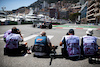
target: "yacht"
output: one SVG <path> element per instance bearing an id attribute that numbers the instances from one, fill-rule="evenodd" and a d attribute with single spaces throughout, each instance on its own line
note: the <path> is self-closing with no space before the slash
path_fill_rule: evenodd
<path id="1" fill-rule="evenodd" d="M 7 15 L 7 13 L 3 11 L 0 11 L 0 22 L 6 23 L 4 22 L 8 20 Z"/>

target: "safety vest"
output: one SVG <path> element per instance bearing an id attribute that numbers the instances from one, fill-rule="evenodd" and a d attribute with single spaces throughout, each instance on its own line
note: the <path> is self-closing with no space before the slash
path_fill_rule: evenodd
<path id="1" fill-rule="evenodd" d="M 96 41 L 97 43 L 97 38 L 93 36 L 83 36 L 83 50 L 85 55 L 93 55 L 97 52 L 95 51 L 98 51 L 98 47 Z"/>
<path id="2" fill-rule="evenodd" d="M 80 56 L 80 50 L 79 41 L 79 37 L 74 35 L 67 35 L 69 36 L 65 36 L 66 48 L 66 49 L 68 53 L 69 57 Z"/>
<path id="3" fill-rule="evenodd" d="M 3 38 L 6 39 L 6 38 L 10 33 L 11 35 L 11 29 L 7 31 L 4 33 L 4 34 Z"/>
<path id="4" fill-rule="evenodd" d="M 35 51 L 33 52 L 45 52 L 46 50 L 47 41 L 47 37 L 45 36 L 37 36 L 35 40 L 34 46 L 33 50 Z"/>
<path id="5" fill-rule="evenodd" d="M 11 49 L 13 49 L 18 48 L 19 42 L 23 41 L 22 40 L 21 36 L 18 34 L 13 33 L 9 34 L 6 38 L 6 46 L 4 47 Z"/>

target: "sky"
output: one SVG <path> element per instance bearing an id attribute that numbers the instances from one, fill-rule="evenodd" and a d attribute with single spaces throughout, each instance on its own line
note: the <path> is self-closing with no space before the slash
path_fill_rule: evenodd
<path id="1" fill-rule="evenodd" d="M 3 10 L 10 11 L 16 9 L 20 8 L 18 7 L 26 6 L 26 7 L 33 3 L 37 1 L 38 0 L 0 0 L 0 10 L 2 10 L 2 7 L 7 7 Z"/>

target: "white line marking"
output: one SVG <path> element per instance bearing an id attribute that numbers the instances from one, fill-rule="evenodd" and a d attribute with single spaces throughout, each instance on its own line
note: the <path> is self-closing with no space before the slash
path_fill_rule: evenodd
<path id="1" fill-rule="evenodd" d="M 4 35 L 5 34 L 1 34 L 0 37 L 3 37 Z"/>
<path id="2" fill-rule="evenodd" d="M 89 29 L 91 28 L 82 28 L 85 30 Z M 97 28 L 96 28 L 92 28 L 90 29 L 97 30 Z"/>
<path id="3" fill-rule="evenodd" d="M 1 34 L 0 37 L 1 37 L 0 40 L 5 40 L 3 38 L 4 34 Z M 23 33 L 22 36 L 24 35 Z"/>
<path id="4" fill-rule="evenodd" d="M 0 38 L 0 40 L 5 40 L 2 38 Z"/>
<path id="5" fill-rule="evenodd" d="M 24 38 L 24 41 L 26 41 L 35 37 L 39 35 L 31 35 L 29 36 Z M 47 35 L 48 38 L 51 39 L 55 36 L 52 35 Z M 3 38 L 0 38 L 0 40 L 3 40 Z M 24 35 L 23 33 L 22 35 Z M 3 34 L 2 35 L 3 37 Z"/>
<path id="6" fill-rule="evenodd" d="M 80 38 L 82 38 L 81 36 Z"/>
<path id="7" fill-rule="evenodd" d="M 25 37 L 24 40 L 25 41 L 26 41 L 35 37 L 39 35 L 30 35 L 32 36 Z"/>
<path id="8" fill-rule="evenodd" d="M 63 28 L 64 29 L 77 29 L 75 28 L 65 28 L 67 27 Z"/>
<path id="9" fill-rule="evenodd" d="M 96 37 L 99 39 L 100 39 L 100 37 Z"/>
<path id="10" fill-rule="evenodd" d="M 47 35 L 48 38 L 51 39 L 55 36 L 52 35 Z"/>
<path id="11" fill-rule="evenodd" d="M 29 55 L 27 54 L 25 55 L 23 56 L 26 57 Z"/>
<path id="12" fill-rule="evenodd" d="M 5 34 L 0 34 L 0 37 L 3 37 L 4 35 Z M 24 35 L 23 33 L 22 36 Z"/>
<path id="13" fill-rule="evenodd" d="M 39 35 L 30 35 L 32 36 L 25 37 L 24 40 L 25 41 L 26 41 L 35 37 Z M 47 35 L 48 38 L 51 39 L 55 36 L 52 35 Z"/>
<path id="14" fill-rule="evenodd" d="M 24 36 L 24 34 L 20 34 L 23 36 Z"/>

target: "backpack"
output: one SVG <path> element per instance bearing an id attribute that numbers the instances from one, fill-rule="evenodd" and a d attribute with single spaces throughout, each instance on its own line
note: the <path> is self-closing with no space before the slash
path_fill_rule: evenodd
<path id="1" fill-rule="evenodd" d="M 35 52 L 39 52 L 48 53 L 50 52 L 50 49 L 47 42 L 47 37 L 45 36 L 37 36 L 35 40 L 34 47 L 33 45 L 33 50 L 31 51 Z"/>

